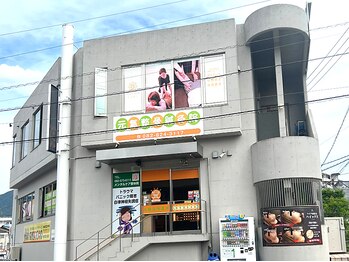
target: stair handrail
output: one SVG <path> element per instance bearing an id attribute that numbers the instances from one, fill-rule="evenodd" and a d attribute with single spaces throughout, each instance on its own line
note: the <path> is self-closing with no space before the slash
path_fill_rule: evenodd
<path id="1" fill-rule="evenodd" d="M 120 252 L 121 250 L 121 239 L 123 235 L 130 235 L 130 234 L 125 233 L 121 233 L 119 229 L 114 233 L 104 239 L 100 242 L 98 237 L 98 243 L 94 246 L 79 256 L 77 256 L 77 251 L 79 246 L 91 239 L 93 236 L 98 235 L 99 237 L 99 232 L 100 232 L 118 220 L 120 218 L 117 218 L 97 232 L 92 235 L 87 239 L 82 242 L 78 245 L 76 247 L 76 257 L 74 261 L 76 261 L 94 249 L 97 248 L 95 252 L 90 255 L 91 256 L 95 254 L 99 254 L 99 251 L 105 247 L 107 245 L 105 245 L 101 247 L 99 246 L 108 239 L 111 239 L 111 240 L 108 244 L 120 238 Z M 132 227 L 131 232 L 131 241 L 133 241 L 133 228 L 139 225 L 145 221 L 147 219 L 151 217 L 159 215 L 159 213 L 155 213 L 157 214 L 141 214 L 135 219 L 133 220 L 140 220 L 136 222 L 136 224 Z M 157 204 L 160 203 L 165 202 L 170 204 L 170 208 L 169 212 L 165 212 L 161 214 L 167 214 L 171 214 L 176 213 L 178 212 L 173 212 L 172 205 L 177 202 L 183 202 L 188 200 L 176 200 L 174 201 L 165 201 L 157 202 Z M 206 201 L 202 199 L 198 201 L 193 203 L 200 203 L 200 209 L 196 211 L 202 213 L 206 213 Z M 202 210 L 202 203 L 200 202 L 204 202 L 204 210 Z M 111 237 L 116 236 L 112 240 Z M 139 204 L 134 207 L 136 207 L 142 203 L 139 203 Z M 141 218 L 142 216 L 146 216 L 142 219 Z M 97 260 L 99 260 L 98 255 L 97 256 Z M 207 222 L 206 224 L 206 230 L 207 228 Z M 188 211 L 191 212 L 193 211 Z M 116 234 L 119 233 L 121 234 Z"/>
<path id="2" fill-rule="evenodd" d="M 78 249 L 81 245 L 85 243 L 89 240 L 91 239 L 96 235 L 98 236 L 100 232 L 108 227 L 114 223 L 121 218 L 118 217 L 115 219 L 110 223 L 105 226 L 101 229 L 97 231 L 97 232 L 93 234 L 88 238 L 86 239 L 82 242 L 76 246 L 75 251 L 76 249 L 75 257 L 75 261 L 82 257 L 84 255 L 91 250 L 91 249 L 86 252 L 78 257 Z M 111 234 L 107 239 L 112 236 L 117 234 L 120 230 L 115 231 L 117 232 Z M 138 203 L 135 207 L 135 208 L 139 206 L 142 203 Z M 97 246 L 92 247 L 94 248 Z M 103 242 L 102 240 L 101 244 Z"/>

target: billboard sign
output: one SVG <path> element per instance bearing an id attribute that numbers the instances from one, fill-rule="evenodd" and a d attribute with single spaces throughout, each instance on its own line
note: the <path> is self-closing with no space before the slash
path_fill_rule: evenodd
<path id="1" fill-rule="evenodd" d="M 322 237 L 320 215 L 318 206 L 296 206 L 292 207 L 268 208 L 261 209 L 262 228 L 263 242 L 263 246 L 286 246 L 309 245 L 322 245 Z"/>
<path id="2" fill-rule="evenodd" d="M 186 110 L 167 112 L 150 113 L 131 116 L 114 117 L 114 128 L 116 131 L 113 135 L 113 142 L 133 141 L 168 138 L 173 137 L 178 137 L 198 135 L 203 134 L 203 110 L 200 108 L 193 110 Z"/>

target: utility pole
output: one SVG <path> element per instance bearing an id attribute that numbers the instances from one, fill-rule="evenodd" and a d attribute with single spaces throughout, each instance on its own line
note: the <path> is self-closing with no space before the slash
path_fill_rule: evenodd
<path id="1" fill-rule="evenodd" d="M 69 155 L 70 143 L 71 109 L 72 80 L 73 64 L 73 39 L 74 29 L 72 25 L 64 24 L 63 27 L 62 52 L 61 63 L 61 83 L 59 103 L 60 107 L 58 144 L 58 150 L 57 154 L 58 158 L 57 165 L 57 186 L 56 203 L 55 226 L 54 259 L 56 261 L 66 261 L 67 237 L 68 213 L 69 178 Z"/>

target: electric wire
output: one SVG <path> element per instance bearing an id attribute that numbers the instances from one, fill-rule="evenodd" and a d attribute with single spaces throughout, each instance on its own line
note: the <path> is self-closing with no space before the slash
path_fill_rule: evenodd
<path id="1" fill-rule="evenodd" d="M 17 31 L 5 33 L 0 33 L 0 37 L 4 36 L 17 34 L 21 33 L 25 33 L 29 32 L 34 31 L 51 28 L 61 26 L 65 24 L 74 24 L 93 20 L 105 18 L 134 12 L 141 11 L 158 7 L 163 6 L 175 4 L 188 1 L 189 0 L 180 0 L 178 1 L 170 2 L 146 7 L 129 10 L 116 13 L 108 14 L 100 16 L 92 17 L 83 19 L 75 20 L 74 20 L 67 22 L 56 24 L 45 26 L 35 28 L 25 29 Z"/>
<path id="2" fill-rule="evenodd" d="M 105 134 L 117 131 L 129 130 L 130 129 L 150 127 L 154 126 L 158 126 L 160 124 L 149 124 L 151 125 L 138 126 L 134 126 L 130 128 L 109 129 L 79 133 L 59 136 L 42 138 L 42 140 L 46 140 L 52 138 L 63 138 L 79 136 L 96 135 Z M 250 109 L 248 110 L 228 113 L 224 113 L 216 115 L 205 116 L 194 119 L 195 120 L 204 120 L 229 117 L 250 113 L 260 112 L 263 109 Z M 293 106 L 302 104 L 302 105 L 321 102 L 343 98 L 348 98 L 349 94 L 344 95 L 335 96 L 317 99 L 311 100 L 295 103 L 290 103 L 289 106 Z M 26 139 L 24 140 L 18 140 L 14 141 L 0 142 L 0 145 L 4 145 L 16 143 L 30 142 L 38 139 Z M 174 124 L 178 123 L 189 122 L 193 120 L 193 119 L 189 120 L 182 120 L 167 122 L 160 125 L 167 124 Z M 272 108 L 276 109 L 285 107 L 285 105 L 276 105 L 271 107 Z"/>
<path id="3" fill-rule="evenodd" d="M 150 25 L 148 26 L 130 30 L 125 31 L 118 33 L 103 36 L 91 39 L 84 40 L 80 41 L 74 41 L 74 44 L 81 43 L 85 42 L 83 41 L 96 40 L 120 35 L 139 31 L 151 28 L 158 27 L 175 23 L 182 22 L 188 20 L 202 17 L 224 12 L 230 11 L 236 9 L 245 7 L 270 1 L 272 0 L 266 0 L 264 1 L 258 2 L 250 4 L 243 5 L 226 9 L 219 10 L 214 12 L 207 13 L 180 19 L 154 25 Z M 36 50 L 26 51 L 26 52 L 14 54 L 6 56 L 0 57 L 0 61 L 1 60 L 10 58 L 24 55 L 34 53 L 48 50 L 64 46 L 65 45 L 57 45 L 59 46 L 48 47 Z"/>
<path id="4" fill-rule="evenodd" d="M 347 28 L 337 41 L 332 47 L 330 50 L 326 55 L 326 56 L 330 55 L 330 54 L 332 51 L 344 36 L 349 29 L 349 27 L 347 27 Z M 307 76 L 307 81 L 313 74 L 320 66 L 325 60 L 325 59 L 321 60 L 320 62 L 311 73 Z M 316 78 L 317 74 L 316 76 L 313 78 Z M 340 49 L 339 47 L 338 51 Z M 326 65 L 323 67 L 324 68 Z M 310 84 L 309 82 L 308 84 Z"/>
<path id="5" fill-rule="evenodd" d="M 336 64 L 342 57 L 342 55 L 340 55 L 337 59 L 331 66 L 317 81 L 313 86 L 309 88 L 309 91 L 313 89 L 323 78 Z M 349 46 L 345 49 L 344 53 L 348 51 L 349 50 Z M 347 41 L 349 39 L 348 37 Z"/>
<path id="6" fill-rule="evenodd" d="M 209 50 L 201 52 L 193 53 L 184 56 L 180 56 L 171 58 L 171 60 L 174 59 L 179 59 L 188 58 L 194 56 L 215 52 L 223 51 L 227 49 L 231 49 L 233 48 L 246 46 L 246 44 L 235 44 L 237 45 L 232 45 L 224 47 Z M 43 81 L 37 81 L 18 84 L 15 85 L 5 86 L 0 87 L 0 91 L 9 89 L 22 87 L 27 86 L 36 85 L 40 83 L 44 83 L 61 80 L 67 78 L 54 78 L 56 79 L 51 79 Z M 260 40 L 254 40 L 249 44 L 267 40 L 270 39 L 280 38 L 285 37 L 290 35 L 301 34 L 300 32 L 295 32 L 297 33 L 293 33 L 275 36 L 269 38 L 265 38 Z M 277 47 L 282 47 L 309 41 L 308 39 L 305 40 L 290 44 L 280 45 Z M 271 48 L 267 48 L 259 50 L 253 51 L 252 50 L 251 54 L 269 50 L 271 50 Z M 96 72 L 87 72 L 82 75 L 74 75 L 78 77 L 86 75 L 93 74 Z M 122 68 L 110 68 L 112 69 L 108 69 L 108 70 L 113 71 Z M 316 29 L 323 29 L 328 28 L 330 27 L 320 27 Z M 62 46 L 62 45 L 53 47 L 51 48 L 56 48 Z M 151 61 L 155 63 L 161 61 Z M 323 57 L 327 59 L 328 56 Z M 75 76 L 70 76 L 70 77 L 74 77 Z M 334 25 L 335 26 L 339 24 Z"/>
<path id="7" fill-rule="evenodd" d="M 323 166 L 331 152 L 334 146 L 342 128 L 346 118 L 349 111 L 349 105 L 348 108 L 345 114 L 341 124 L 338 130 L 335 138 L 330 148 L 330 149 L 327 154 L 322 164 L 321 163 L 321 167 Z"/>
<path id="8" fill-rule="evenodd" d="M 274 98 L 282 95 L 278 95 L 274 94 L 275 95 L 267 95 L 255 97 L 250 97 L 234 99 L 229 99 L 225 101 L 230 102 L 236 102 L 238 101 L 243 102 L 241 101 L 255 100 L 269 98 Z M 0 123 L 0 125 L 9 125 L 13 126 L 17 125 L 18 127 L 28 121 L 26 120 L 21 120 L 23 121 L 10 122 L 6 122 Z M 319 90 L 311 91 L 314 92 L 323 92 L 331 90 L 345 89 L 349 89 L 349 86 L 344 86 L 340 87 L 337 87 Z M 303 90 L 298 92 L 294 92 L 285 94 L 283 94 L 284 97 L 301 94 L 304 94 Z M 74 118 L 90 116 L 90 114 L 78 114 L 80 115 L 74 114 L 74 116 L 64 117 L 67 118 Z M 118 111 L 108 111 L 108 114 L 118 113 Z M 43 121 L 47 121 L 49 119 L 43 118 L 42 119 Z M 349 126 L 348 126 L 343 129 L 345 129 L 349 127 Z M 328 140 L 332 138 L 333 137 L 326 139 Z M 52 103 L 50 104 L 54 104 L 56 103 Z"/>
<path id="9" fill-rule="evenodd" d="M 205 77 L 200 80 L 214 79 L 213 78 L 228 76 L 254 71 L 272 68 L 279 66 L 291 65 L 292 64 L 306 62 L 314 61 L 324 58 L 322 57 L 317 57 L 319 58 L 307 59 L 306 59 L 284 63 L 276 65 L 267 66 L 236 71 L 219 75 L 210 77 Z M 150 86 L 152 87 L 148 87 L 137 89 L 138 90 L 120 91 L 92 96 L 78 97 L 80 98 L 71 99 L 68 101 L 60 101 L 63 102 L 71 102 L 83 100 L 88 99 L 92 99 L 100 97 L 130 93 L 148 90 L 148 89 L 152 89 L 159 86 Z M 0 109 L 0 112 L 14 111 L 15 110 L 36 107 L 42 105 L 40 104 L 42 103 L 38 104 L 25 105 L 21 107 L 17 107 L 7 108 Z M 347 54 L 349 54 L 349 52 L 345 53 L 337 54 L 335 56 Z M 70 76 L 69 76 L 62 78 L 64 79 L 73 78 Z M 48 105 L 51 103 L 45 102 L 44 105 Z M 117 69 L 113 68 L 113 71 Z M 174 84 L 172 81 L 171 85 Z M 91 71 L 90 73 L 87 74 L 91 74 Z"/>

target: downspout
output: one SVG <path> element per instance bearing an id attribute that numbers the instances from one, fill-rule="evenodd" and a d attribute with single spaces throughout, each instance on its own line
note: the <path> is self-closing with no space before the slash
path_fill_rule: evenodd
<path id="1" fill-rule="evenodd" d="M 66 261 L 67 259 L 66 253 L 67 249 L 67 235 L 68 213 L 69 178 L 70 129 L 71 123 L 71 105 L 72 83 L 73 61 L 73 37 L 74 29 L 72 25 L 68 24 L 64 24 L 63 27 L 62 51 L 61 66 L 61 83 L 59 101 L 61 115 L 59 117 L 59 128 L 57 162 L 57 188 L 56 203 L 55 226 L 54 258 L 55 261 Z"/>

